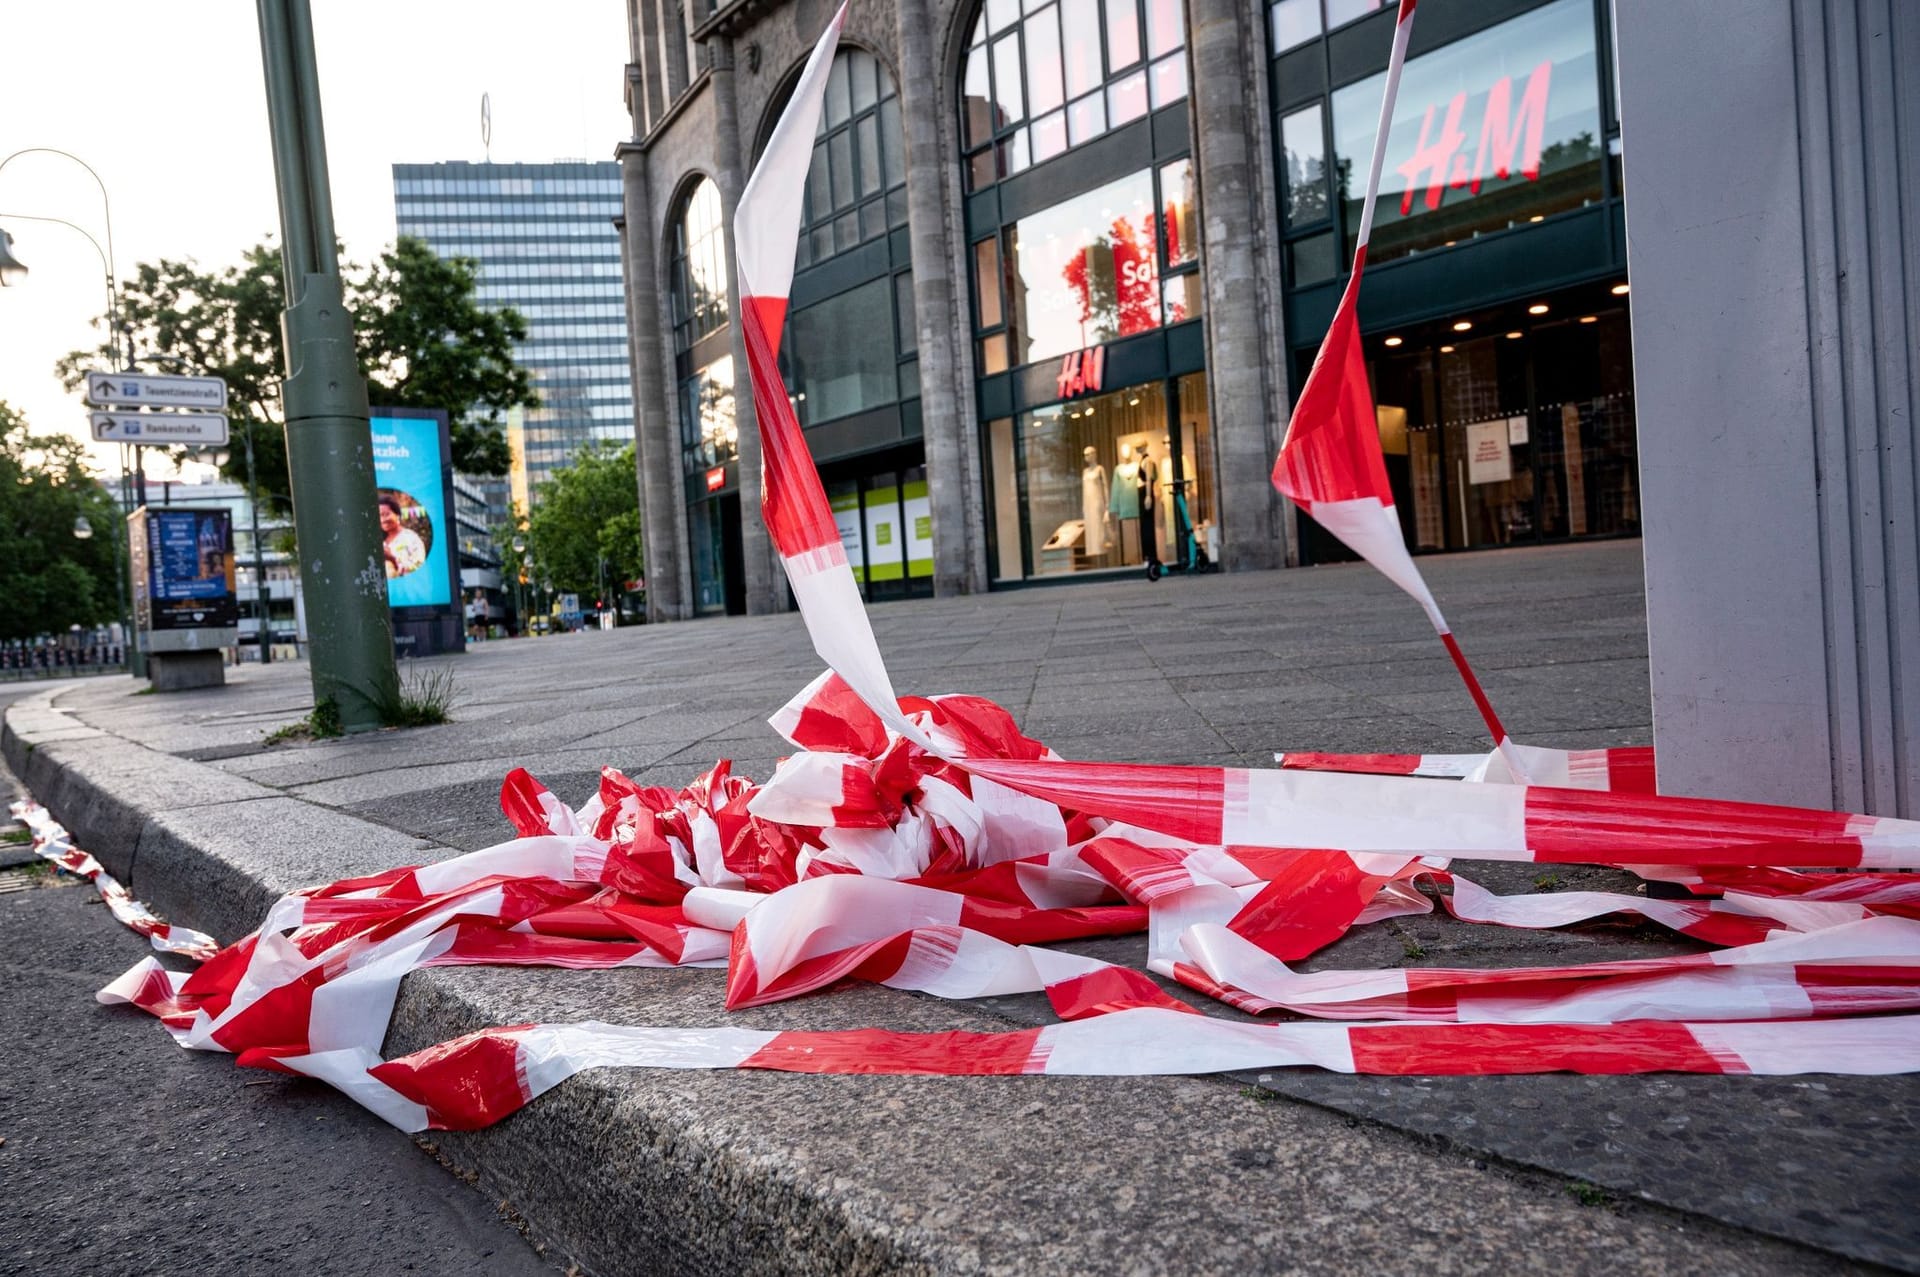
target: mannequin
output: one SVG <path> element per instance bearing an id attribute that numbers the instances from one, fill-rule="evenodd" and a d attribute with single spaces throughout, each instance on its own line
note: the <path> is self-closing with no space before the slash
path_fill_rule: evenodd
<path id="1" fill-rule="evenodd" d="M 1083 540 L 1084 552 L 1088 557 L 1099 557 L 1106 553 L 1109 488 L 1107 471 L 1097 460 L 1098 454 L 1094 446 L 1083 448 L 1082 495 L 1082 512 L 1085 531 Z"/>
<path id="2" fill-rule="evenodd" d="M 1117 519 L 1125 520 L 1138 518 L 1140 511 L 1139 463 L 1135 460 L 1131 445 L 1122 444 L 1119 449 L 1119 459 L 1112 476 L 1108 512 Z"/>
<path id="3" fill-rule="evenodd" d="M 1118 564 L 1133 563 L 1136 547 L 1127 543 L 1137 535 L 1140 510 L 1138 468 L 1131 445 L 1123 444 L 1119 446 L 1118 461 L 1112 475 L 1108 511 L 1117 524 L 1119 543 Z"/>

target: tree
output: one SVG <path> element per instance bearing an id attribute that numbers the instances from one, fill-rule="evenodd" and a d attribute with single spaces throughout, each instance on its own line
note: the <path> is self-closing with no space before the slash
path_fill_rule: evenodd
<path id="1" fill-rule="evenodd" d="M 513 360 L 513 344 L 527 336 L 525 320 L 511 308 L 491 312 L 476 304 L 477 265 L 469 259 L 440 260 L 418 239 L 403 237 L 370 268 L 345 267 L 347 302 L 355 317 L 356 344 L 372 401 L 380 406 L 442 408 L 450 413 L 454 468 L 476 475 L 504 475 L 510 466 L 509 448 L 496 419 L 509 408 L 539 406 L 530 373 Z M 279 251 L 264 243 L 247 250 L 240 265 L 209 273 L 190 260 L 141 263 L 122 289 L 121 316 L 137 352 L 174 373 L 219 376 L 228 383 L 235 444 L 222 473 L 245 482 L 244 430 L 252 429 L 258 487 L 271 505 L 284 506 L 286 465 L 279 385 L 284 366 L 280 318 L 285 305 Z M 70 390 L 79 386 L 88 367 L 117 366 L 110 346 L 72 353 L 56 366 Z"/>
<path id="2" fill-rule="evenodd" d="M 633 445 L 617 448 L 600 441 L 582 450 L 571 465 L 555 472 L 553 478 L 541 486 L 539 500 L 528 523 L 526 535 L 537 579 L 550 583 L 556 590 L 597 597 L 603 579 L 614 593 L 623 581 L 640 577 L 644 564 Z"/>
<path id="3" fill-rule="evenodd" d="M 114 619 L 122 612 L 116 593 L 115 555 L 124 535 L 117 504 L 85 468 L 83 444 L 70 436 L 34 436 L 24 416 L 0 399 L 0 602 L 0 639 L 27 638 Z M 94 535 L 84 540 L 73 535 L 77 518 L 86 517 Z"/>

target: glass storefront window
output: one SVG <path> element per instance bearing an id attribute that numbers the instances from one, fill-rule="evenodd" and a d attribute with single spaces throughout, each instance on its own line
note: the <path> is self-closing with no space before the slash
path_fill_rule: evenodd
<path id="1" fill-rule="evenodd" d="M 1176 399 L 1182 432 L 1181 481 L 1180 494 L 1186 502 L 1186 520 L 1202 552 L 1216 565 L 1220 562 L 1220 544 L 1213 477 L 1215 472 L 1209 398 L 1204 374 L 1194 373 L 1179 378 L 1176 384 Z M 1180 550 L 1176 540 L 1169 561 L 1180 562 Z"/>
<path id="2" fill-rule="evenodd" d="M 1201 317 L 1204 312 L 1204 295 L 1200 272 L 1192 271 L 1168 277 L 1163 286 L 1163 323 L 1170 325 Z"/>
<path id="3" fill-rule="evenodd" d="M 980 189 L 1187 96 L 1184 5 L 1182 0 L 1031 0 L 1023 16 L 1011 5 L 1002 13 L 991 0 L 983 19 L 976 23 L 962 74 L 962 116 L 970 189 Z"/>
<path id="4" fill-rule="evenodd" d="M 841 48 L 832 66 L 805 191 L 797 266 L 802 269 L 881 235 L 891 226 L 905 224 L 904 149 L 896 91 L 892 75 L 869 53 L 859 48 Z M 890 192 L 902 197 L 889 201 Z"/>
<path id="5" fill-rule="evenodd" d="M 680 216 L 675 220 L 670 269 L 670 306 L 677 350 L 684 351 L 695 341 L 718 330 L 727 323 L 729 291 L 727 258 L 718 188 L 710 179 L 702 179 L 687 198 Z"/>
<path id="6" fill-rule="evenodd" d="M 890 279 L 879 278 L 794 313 L 789 320 L 783 357 L 788 361 L 789 383 L 795 396 L 797 416 L 804 426 L 827 421 L 896 401 L 895 366 L 898 358 Z"/>
<path id="7" fill-rule="evenodd" d="M 1281 129 L 1284 172 L 1283 207 L 1288 228 L 1303 226 L 1326 219 L 1328 212 L 1328 200 L 1322 106 L 1317 104 L 1283 117 Z"/>
<path id="8" fill-rule="evenodd" d="M 986 422 L 983 441 L 992 485 L 993 575 L 1000 581 L 1139 567 L 1150 561 L 1171 564 L 1185 561 L 1182 527 L 1191 530 L 1200 549 L 1212 559 L 1218 554 L 1210 413 L 1204 374 L 1188 374 L 1176 382 L 1143 384 L 1086 399 L 1070 401 Z"/>
<path id="9" fill-rule="evenodd" d="M 1276 55 L 1318 37 L 1321 33 L 1320 0 L 1275 0 L 1270 9 L 1270 17 L 1272 52 Z"/>
<path id="10" fill-rule="evenodd" d="M 738 439 L 733 388 L 733 358 L 729 353 L 706 365 L 682 382 L 681 399 L 683 466 L 686 474 L 714 467 L 736 459 Z"/>
<path id="11" fill-rule="evenodd" d="M 1017 434 L 1026 543 L 1033 576 L 1046 576 L 1143 564 L 1149 555 L 1166 560 L 1167 526 L 1163 497 L 1169 455 L 1165 390 L 1159 385 L 1148 385 L 1040 409 L 1020 416 Z"/>
<path id="12" fill-rule="evenodd" d="M 1557 1 L 1406 62 L 1383 172 L 1368 260 L 1378 261 L 1438 247 L 1599 200 L 1603 158 L 1592 6 L 1589 0 Z M 1338 89 L 1332 97 L 1334 149 L 1342 176 L 1340 196 L 1348 230 L 1356 227 L 1363 189 L 1344 175 L 1363 173 L 1377 125 L 1384 73 Z"/>
<path id="13" fill-rule="evenodd" d="M 1333 30 L 1376 11 L 1385 5 L 1386 0 L 1326 0 L 1326 20 L 1328 29 Z"/>
<path id="14" fill-rule="evenodd" d="M 1020 220 L 1009 232 L 1010 284 L 1014 341 L 1013 362 L 1022 364 L 1042 360 L 1159 327 L 1160 313 L 1152 173 L 1147 169 Z"/>
<path id="15" fill-rule="evenodd" d="M 695 596 L 694 602 L 696 614 L 708 615 L 726 612 L 724 533 L 722 503 L 719 499 L 696 502 L 689 510 L 689 534 L 691 553 L 691 573 Z"/>
<path id="16" fill-rule="evenodd" d="M 1159 173 L 1164 239 L 1164 261 L 1169 269 L 1199 261 L 1196 184 L 1191 160 L 1184 158 L 1161 167 Z"/>

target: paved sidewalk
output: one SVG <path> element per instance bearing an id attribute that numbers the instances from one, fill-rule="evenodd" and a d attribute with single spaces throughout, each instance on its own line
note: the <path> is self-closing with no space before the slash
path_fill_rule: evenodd
<path id="1" fill-rule="evenodd" d="M 1382 1079 L 1291 1073 L 1211 1080 L 852 1079 L 586 1074 L 492 1131 L 442 1141 L 443 1151 L 525 1208 L 534 1226 L 591 1269 L 656 1260 L 795 1267 L 1092 1268 L 1118 1253 L 1145 1270 L 1338 1266 L 1448 1270 L 1514 1260 L 1573 1271 L 1819 1271 L 1846 1257 L 1920 1270 L 1920 1222 L 1908 1207 L 1920 1138 L 1920 1084 L 1914 1079 L 1576 1078 Z M 722 756 L 759 779 L 786 749 L 763 720 L 819 670 L 797 617 L 783 615 L 487 644 L 451 661 L 462 693 L 451 726 L 268 748 L 263 738 L 310 708 L 306 666 L 246 667 L 221 691 L 145 697 L 118 679 L 59 689 L 54 714 L 23 701 L 8 723 L 28 781 L 115 871 L 160 907 L 232 939 L 288 887 L 489 845 L 511 835 L 495 801 L 504 771 L 524 765 L 570 802 L 583 800 L 605 763 L 651 783 L 680 785 Z M 871 609 L 898 690 L 991 695 L 1062 755 L 1116 760 L 1269 765 L 1274 749 L 1443 752 L 1484 749 L 1478 718 L 1417 607 L 1367 569 L 1345 568 L 1037 589 Z M 1511 730 L 1528 743 L 1577 747 L 1651 743 L 1638 541 L 1427 559 L 1424 570 Z M 631 1023 L 719 1023 L 719 973 L 465 970 L 410 976 L 387 1049 L 404 1052 L 488 1022 L 591 1017 Z M 1307 966 L 1506 965 L 1680 952 L 1691 946 L 1653 928 L 1604 924 L 1536 934 L 1455 924 L 1442 915 L 1362 928 Z M 750 1027 L 992 1027 L 1047 1018 L 1038 996 L 958 1005 L 865 987 L 731 1017 Z M 1622 885 L 1621 875 L 1477 865 L 1472 876 L 1498 891 Z M 1137 965 L 1141 938 L 1082 946 Z M 587 1185 L 561 1151 L 599 1159 Z"/>

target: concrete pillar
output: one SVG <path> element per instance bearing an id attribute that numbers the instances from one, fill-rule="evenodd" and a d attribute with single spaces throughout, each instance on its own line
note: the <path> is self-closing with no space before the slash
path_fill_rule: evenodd
<path id="1" fill-rule="evenodd" d="M 1279 312 L 1277 305 L 1263 307 L 1260 280 L 1271 267 L 1260 258 L 1258 229 L 1268 221 L 1269 211 L 1260 207 L 1259 166 L 1269 163 L 1267 150 L 1258 147 L 1257 95 L 1252 92 L 1245 62 L 1248 47 L 1266 47 L 1252 8 L 1237 0 L 1189 0 L 1191 103 L 1200 194 L 1208 360 L 1224 561 L 1229 570 L 1275 567 L 1285 562 L 1286 532 L 1281 503 L 1268 478 L 1278 447 L 1280 426 L 1271 407 L 1266 331 Z"/>
<path id="2" fill-rule="evenodd" d="M 615 152 L 622 165 L 624 217 L 622 247 L 635 420 L 636 465 L 647 581 L 648 620 L 678 620 L 690 617 L 684 498 L 680 475 L 676 402 L 663 375 L 660 277 L 655 255 L 656 240 L 644 150 L 630 142 Z"/>
<path id="3" fill-rule="evenodd" d="M 898 0 L 896 13 L 901 76 L 899 85 L 907 163 L 907 189 L 921 387 L 921 411 L 933 526 L 935 593 L 941 597 L 984 590 L 987 584 L 980 458 L 973 428 L 972 395 L 951 392 L 958 382 L 959 345 L 971 326 L 964 312 L 967 294 L 952 271 L 952 245 L 963 236 L 948 235 L 946 179 L 958 154 L 942 147 L 940 78 L 934 66 L 933 27 L 925 0 Z"/>
<path id="4" fill-rule="evenodd" d="M 741 298 L 732 295 L 730 333 L 734 370 L 734 399 L 738 436 L 738 463 L 745 598 L 748 615 L 756 615 L 785 610 L 786 586 L 759 508 L 762 474 L 760 438 L 742 327 L 738 320 Z M 735 268 L 734 218 L 745 183 L 744 152 L 737 104 L 732 37 L 719 33 L 707 41 L 715 119 L 717 171 L 714 175 L 722 206 L 729 270 Z M 737 277 L 729 280 L 737 295 Z"/>
<path id="5" fill-rule="evenodd" d="M 1736 22 L 1722 9 L 1657 0 L 1617 0 L 1616 49 L 1621 105 L 1652 686 L 1660 788 L 1668 791 L 1920 817 L 1920 487 L 1913 425 L 1920 412 L 1920 225 L 1920 8 L 1903 0 L 1801 0 L 1742 7 Z"/>

